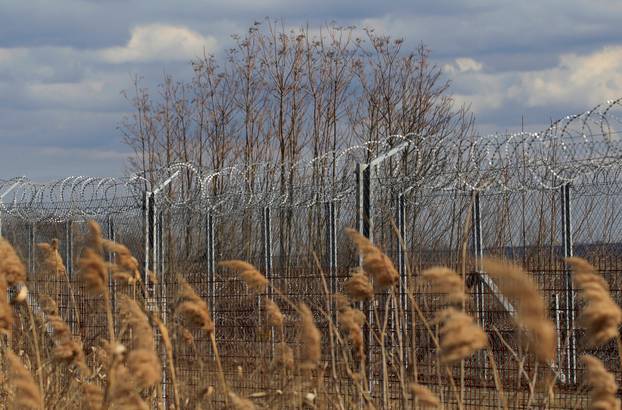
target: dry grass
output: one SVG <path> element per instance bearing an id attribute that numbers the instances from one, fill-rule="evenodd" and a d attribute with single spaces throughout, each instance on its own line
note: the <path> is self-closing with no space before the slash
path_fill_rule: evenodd
<path id="1" fill-rule="evenodd" d="M 340 287 L 341 293 L 331 294 L 320 267 L 316 273 L 323 282 L 322 293 L 308 304 L 288 297 L 251 264 L 237 260 L 223 262 L 220 267 L 236 272 L 251 292 L 235 309 L 243 309 L 258 319 L 248 355 L 220 357 L 221 348 L 238 353 L 243 345 L 223 346 L 217 338 L 219 318 L 213 318 L 205 299 L 180 275 L 175 282 L 175 296 L 168 305 L 149 304 L 141 278 L 140 265 L 126 246 L 102 239 L 100 226 L 91 222 L 85 248 L 77 258 L 78 276 L 86 294 L 79 292 L 78 298 L 91 297 L 102 332 L 97 340 L 83 341 L 82 323 L 66 320 L 76 306 L 65 301 L 61 310 L 56 295 L 36 295 L 43 312 L 33 314 L 26 288 L 10 302 L 6 287 L 27 281 L 25 267 L 7 241 L 0 240 L 0 301 L 0 351 L 4 360 L 0 373 L 0 397 L 8 397 L 14 404 L 0 408 L 33 408 L 138 409 L 161 408 L 166 395 L 170 409 L 279 409 L 424 408 L 469 408 L 468 389 L 464 382 L 464 365 L 487 355 L 495 382 L 486 389 L 485 405 L 504 407 L 547 407 L 555 403 L 555 394 L 537 389 L 538 366 L 530 373 L 529 361 L 550 362 L 555 356 L 555 330 L 547 315 L 547 306 L 532 278 L 519 267 L 503 261 L 485 260 L 485 269 L 495 280 L 501 292 L 517 307 L 516 329 L 527 336 L 529 350 L 523 352 L 510 341 L 504 341 L 511 363 L 501 364 L 518 370 L 511 381 L 519 386 L 503 385 L 491 348 L 493 329 L 482 328 L 469 313 L 469 300 L 463 277 L 447 267 L 433 267 L 411 276 L 410 313 L 403 310 L 397 290 L 398 274 L 392 262 L 382 250 L 354 231 L 347 231 L 362 257 L 362 270 L 355 271 Z M 580 320 L 594 346 L 616 337 L 621 313 L 608 292 L 607 284 L 586 261 L 569 259 L 575 270 L 574 278 L 584 304 Z M 591 409 L 619 408 L 616 380 L 598 359 L 585 355 L 581 360 L 586 369 L 583 384 L 589 388 Z M 41 273 L 66 280 L 66 271 L 56 241 L 39 245 Z M 427 293 L 417 294 L 422 280 L 443 297 L 428 305 Z M 411 341 L 402 339 L 399 329 L 411 327 L 419 331 Z M 117 289 L 113 308 L 110 279 L 125 284 Z M 519 398 L 514 398 L 505 390 L 526 392 Z M 106 261 L 104 252 L 114 253 L 113 261 Z M 192 368 L 194 377 L 180 371 Z M 441 301 L 444 306 L 429 311 Z"/>

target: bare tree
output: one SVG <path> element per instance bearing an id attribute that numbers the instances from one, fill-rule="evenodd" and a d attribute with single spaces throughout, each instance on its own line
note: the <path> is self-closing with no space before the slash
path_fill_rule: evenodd
<path id="1" fill-rule="evenodd" d="M 332 24 L 313 31 L 310 27 L 290 28 L 284 22 L 267 19 L 264 23 L 256 22 L 242 35 L 233 35 L 232 47 L 218 56 L 206 55 L 192 62 L 193 76 L 190 81 L 176 81 L 166 74 L 155 98 L 135 77 L 132 89 L 124 94 L 135 111 L 123 119 L 120 127 L 125 141 L 135 153 L 128 166 L 153 181 L 155 170 L 178 161 L 189 162 L 216 172 L 235 164 L 243 172 L 247 190 L 274 190 L 290 200 L 295 197 L 294 190 L 304 176 L 298 162 L 318 157 L 324 158 L 314 163 L 310 177 L 316 187 L 331 187 L 347 170 L 338 166 L 331 153 L 352 144 L 377 142 L 393 134 L 410 134 L 412 146 L 379 170 L 381 176 L 390 178 L 399 173 L 411 175 L 413 180 L 421 180 L 442 170 L 446 161 L 439 147 L 449 138 L 466 140 L 472 128 L 473 119 L 467 107 L 456 107 L 449 93 L 449 85 L 439 68 L 430 62 L 430 50 L 421 44 L 410 51 L 403 40 L 380 34 L 370 28 L 340 27 Z M 322 240 L 322 209 L 318 208 L 313 215 L 307 214 L 307 233 L 295 232 L 295 216 L 290 205 L 279 210 L 280 255 L 285 266 L 298 241 L 308 243 Z M 225 174 L 212 179 L 210 195 L 220 195 L 230 182 Z M 192 175 L 188 174 L 184 181 L 184 190 L 192 190 Z M 253 216 L 247 212 L 244 225 L 252 229 Z M 263 162 L 273 163 L 258 174 L 258 164 Z"/>

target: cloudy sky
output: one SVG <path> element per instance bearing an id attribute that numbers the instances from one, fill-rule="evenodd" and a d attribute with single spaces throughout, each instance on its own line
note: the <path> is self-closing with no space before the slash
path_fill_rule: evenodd
<path id="1" fill-rule="evenodd" d="M 530 0 L 526 1 L 484 0 L 340 0 L 53 0 L 0 0 L 0 180 L 21 174 L 40 180 L 69 175 L 121 175 L 128 150 L 123 146 L 117 125 L 129 107 L 119 92 L 130 86 L 131 75 L 143 75 L 147 85 L 155 85 L 165 72 L 184 79 L 191 75 L 190 59 L 206 50 L 215 53 L 226 48 L 233 33 L 242 32 L 255 21 L 267 16 L 284 19 L 288 25 L 321 25 L 333 21 L 341 25 L 369 26 L 404 39 L 411 47 L 422 41 L 433 50 L 433 58 L 452 82 L 452 91 L 458 101 L 471 104 L 481 133 L 518 129 L 523 115 L 528 129 L 539 129 L 551 119 L 587 109 L 605 100 L 622 96 L 622 0 Z"/>

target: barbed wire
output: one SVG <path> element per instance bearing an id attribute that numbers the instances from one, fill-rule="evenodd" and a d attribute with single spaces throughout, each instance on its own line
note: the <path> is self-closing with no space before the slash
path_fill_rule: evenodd
<path id="1" fill-rule="evenodd" d="M 14 216 L 31 222 L 56 221 L 121 213 L 142 208 L 145 191 L 153 191 L 165 180 L 174 177 L 158 197 L 159 207 L 228 213 L 254 207 L 302 207 L 328 201 L 342 201 L 352 197 L 356 189 L 354 169 L 357 163 L 368 163 L 401 144 L 405 147 L 399 155 L 381 162 L 374 170 L 373 177 L 384 193 L 448 190 L 509 191 L 554 190 L 567 183 L 593 183 L 602 185 L 603 189 L 617 189 L 622 171 L 622 98 L 604 103 L 582 113 L 561 118 L 541 132 L 521 132 L 510 134 L 497 134 L 468 138 L 451 136 L 394 135 L 291 163 L 266 162 L 249 165 L 238 164 L 217 170 L 201 168 L 189 163 L 178 163 L 156 170 L 154 184 L 139 174 L 121 178 L 73 176 L 40 184 L 23 177 L 0 180 L 0 214 Z"/>

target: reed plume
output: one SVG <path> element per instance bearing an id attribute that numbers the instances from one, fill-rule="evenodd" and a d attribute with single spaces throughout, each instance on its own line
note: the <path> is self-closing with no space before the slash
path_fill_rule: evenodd
<path id="1" fill-rule="evenodd" d="M 387 256 L 367 238 L 355 230 L 347 227 L 346 233 L 355 245 L 358 251 L 361 255 L 363 259 L 362 267 L 365 272 L 373 278 L 375 284 L 382 289 L 392 286 L 399 280 L 399 274 L 388 256 Z"/>
<path id="2" fill-rule="evenodd" d="M 122 363 L 118 362 L 113 366 L 112 373 L 111 384 L 109 388 L 110 400 L 111 408 L 116 409 L 149 410 L 150 408 L 135 390 L 136 386 L 134 380 L 134 376 Z"/>
<path id="3" fill-rule="evenodd" d="M 101 410 L 103 404 L 104 394 L 100 386 L 96 384 L 92 383 L 83 383 L 82 388 L 83 395 L 82 404 L 83 408 L 87 410 Z"/>
<path id="4" fill-rule="evenodd" d="M 25 409 L 39 410 L 43 409 L 43 401 L 40 389 L 35 382 L 30 372 L 24 366 L 19 358 L 12 352 L 8 350 L 5 353 L 5 357 L 8 363 L 9 373 L 9 381 L 15 393 L 14 399 L 16 408 Z"/>
<path id="5" fill-rule="evenodd" d="M 418 405 L 425 408 L 442 408 L 439 398 L 427 387 L 423 385 L 416 383 L 412 383 L 407 387 L 412 396 L 418 400 Z"/>
<path id="6" fill-rule="evenodd" d="M 239 273 L 242 279 L 250 289 L 259 294 L 265 292 L 268 285 L 268 281 L 265 276 L 258 271 L 252 264 L 239 260 L 220 261 L 219 266 L 236 271 Z"/>
<path id="7" fill-rule="evenodd" d="M 503 294 L 514 302 L 517 312 L 517 323 L 527 331 L 529 349 L 533 352 L 540 362 L 549 362 L 555 359 L 556 351 L 556 330 L 554 324 L 548 317 L 546 303 L 532 278 L 518 266 L 509 262 L 484 257 L 483 264 L 484 270 L 492 277 Z"/>
<path id="8" fill-rule="evenodd" d="M 126 246 L 111 240 L 104 239 L 102 242 L 103 247 L 106 251 L 114 253 L 116 256 L 116 260 L 112 270 L 114 280 L 119 280 L 127 282 L 131 285 L 140 281 L 140 266 L 138 260 L 134 257 Z"/>
<path id="9" fill-rule="evenodd" d="M 0 274 L 0 333 L 4 333 L 8 334 L 11 333 L 14 320 L 13 315 L 12 309 L 9 303 L 8 298 L 8 290 L 7 281 L 4 274 Z"/>
<path id="10" fill-rule="evenodd" d="M 67 363 L 76 365 L 82 371 L 87 375 L 89 370 L 86 364 L 85 356 L 81 341 L 73 336 L 69 327 L 60 315 L 55 301 L 47 296 L 41 298 L 43 311 L 46 313 L 46 321 L 53 331 L 53 335 L 55 346 L 52 353 L 55 360 L 62 361 Z"/>
<path id="11" fill-rule="evenodd" d="M 256 408 L 253 402 L 247 399 L 243 398 L 239 396 L 233 392 L 229 392 L 229 398 L 233 409 L 238 410 L 255 410 Z"/>
<path id="12" fill-rule="evenodd" d="M 38 243 L 37 247 L 40 252 L 39 261 L 39 266 L 43 274 L 52 276 L 61 277 L 67 272 L 62 258 L 59 252 L 59 243 L 58 239 L 52 239 L 51 243 Z"/>
<path id="13" fill-rule="evenodd" d="M 165 347 L 167 359 L 168 366 L 168 370 L 171 375 L 171 379 L 173 386 L 174 398 L 175 404 L 175 408 L 181 408 L 180 404 L 180 400 L 179 389 L 175 367 L 173 353 L 173 346 L 169 335 L 169 331 L 165 324 L 156 316 L 153 316 L 154 320 L 159 329 L 160 335 Z"/>
<path id="14" fill-rule="evenodd" d="M 293 349 L 283 341 L 277 345 L 276 350 L 276 364 L 290 370 L 294 369 L 294 356 Z"/>
<path id="15" fill-rule="evenodd" d="M 466 299 L 464 283 L 463 279 L 454 271 L 446 267 L 440 266 L 436 266 L 425 270 L 421 273 L 423 278 L 431 284 L 433 293 L 443 293 L 448 303 L 459 304 L 463 303 Z"/>
<path id="16" fill-rule="evenodd" d="M 103 254 L 103 238 L 101 226 L 94 220 L 89 220 L 87 224 L 88 231 L 85 242 L 85 245 L 101 255 Z"/>
<path id="17" fill-rule="evenodd" d="M 215 335 L 215 325 L 211 318 L 207 304 L 198 296 L 194 290 L 183 278 L 179 277 L 180 287 L 178 294 L 178 300 L 175 309 L 175 313 L 185 319 L 191 325 L 199 328 L 205 331 L 209 336 L 212 347 L 215 357 L 218 370 L 218 375 L 222 390 L 226 395 L 229 390 L 224 375 Z"/>
<path id="18" fill-rule="evenodd" d="M 199 328 L 210 334 L 214 332 L 215 328 L 214 323 L 211 318 L 207 304 L 205 302 L 183 278 L 179 278 L 180 284 L 180 288 L 177 297 L 177 302 L 175 308 L 175 313 L 185 319 L 191 326 Z"/>
<path id="19" fill-rule="evenodd" d="M 620 410 L 620 401 L 617 397 L 618 387 L 614 375 L 608 372 L 601 361 L 595 357 L 590 355 L 582 355 L 581 360 L 584 365 L 586 370 L 585 377 L 585 383 L 590 389 L 590 409 L 599 410 Z"/>
<path id="20" fill-rule="evenodd" d="M 486 334 L 480 326 L 476 324 L 471 316 L 464 312 L 451 308 L 446 308 L 436 313 L 436 322 L 442 325 L 439 330 L 440 342 L 440 351 L 439 353 L 441 362 L 447 364 L 452 364 L 467 358 L 479 350 L 488 347 L 488 339 Z"/>
<path id="21" fill-rule="evenodd" d="M 132 340 L 133 348 L 129 353 L 127 357 L 127 366 L 135 382 L 139 388 L 145 388 L 153 386 L 160 382 L 161 374 L 161 366 L 160 361 L 156 353 L 153 332 L 146 315 L 134 300 L 124 295 L 121 297 L 120 310 L 122 323 L 127 326 L 132 330 Z"/>
<path id="22" fill-rule="evenodd" d="M 352 300 L 357 301 L 362 301 L 372 299 L 374 295 L 374 291 L 372 286 L 364 272 L 358 269 L 344 284 L 344 291 Z"/>
<path id="23" fill-rule="evenodd" d="M 194 337 L 190 331 L 184 327 L 181 327 L 181 332 L 182 338 L 186 344 L 191 345 L 194 343 Z"/>
<path id="24" fill-rule="evenodd" d="M 13 247 L 8 241 L 1 237 L 0 238 L 0 276 L 4 276 L 9 287 L 19 283 L 25 283 L 27 278 L 26 268 Z"/>
<path id="25" fill-rule="evenodd" d="M 306 304 L 300 302 L 299 311 L 301 317 L 300 336 L 301 347 L 300 356 L 300 368 L 310 370 L 316 368 L 321 358 L 321 334 L 315 324 L 312 312 Z"/>
<path id="26" fill-rule="evenodd" d="M 366 319 L 364 314 L 360 310 L 352 308 L 348 305 L 342 305 L 339 311 L 338 318 L 339 323 L 344 330 L 348 338 L 354 349 L 359 360 L 362 361 L 365 359 L 365 350 L 362 326 L 365 322 Z"/>
<path id="27" fill-rule="evenodd" d="M 265 302 L 266 320 L 268 325 L 281 329 L 282 329 L 284 321 L 284 316 L 279 307 L 275 302 L 268 298 L 264 298 Z"/>
<path id="28" fill-rule="evenodd" d="M 108 280 L 107 267 L 105 262 L 100 254 L 90 248 L 85 248 L 78 262 L 81 278 L 85 282 L 87 291 L 94 295 L 99 295 L 107 292 Z"/>
<path id="29" fill-rule="evenodd" d="M 603 345 L 612 339 L 619 336 L 619 327 L 622 322 L 622 310 L 613 300 L 609 292 L 609 286 L 602 276 L 597 273 L 595 267 L 585 260 L 577 257 L 566 258 L 567 263 L 572 266 L 574 272 L 573 281 L 579 292 L 579 297 L 585 304 L 580 313 L 578 319 L 578 323 L 585 328 L 585 342 L 588 347 L 598 347 Z"/>

